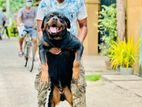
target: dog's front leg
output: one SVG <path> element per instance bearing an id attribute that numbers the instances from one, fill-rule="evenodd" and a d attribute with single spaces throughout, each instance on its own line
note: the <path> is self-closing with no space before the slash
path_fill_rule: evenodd
<path id="1" fill-rule="evenodd" d="M 76 52 L 75 57 L 75 59 L 73 63 L 73 80 L 78 80 L 79 79 L 80 69 L 80 60 L 77 59 L 77 55 L 78 56 Z"/>
<path id="2" fill-rule="evenodd" d="M 73 80 L 78 80 L 80 75 L 80 61 L 83 53 L 83 49 L 84 49 L 82 44 L 81 44 L 79 49 L 76 51 L 75 55 L 75 59 L 73 63 Z"/>
<path id="3" fill-rule="evenodd" d="M 48 82 L 48 65 L 46 64 L 41 64 L 42 71 L 41 74 L 40 81 L 44 82 Z"/>
<path id="4" fill-rule="evenodd" d="M 43 44 L 41 43 L 39 46 L 39 52 L 41 67 L 41 74 L 40 81 L 44 82 L 48 82 L 48 66 L 47 62 L 46 51 Z"/>

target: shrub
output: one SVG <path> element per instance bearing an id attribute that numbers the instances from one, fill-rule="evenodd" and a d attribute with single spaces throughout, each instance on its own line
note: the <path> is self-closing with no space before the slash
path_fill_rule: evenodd
<path id="1" fill-rule="evenodd" d="M 117 42 L 113 42 L 110 49 L 109 48 L 110 55 L 109 53 L 109 57 L 111 60 L 111 64 L 113 68 L 117 68 L 118 66 L 127 67 L 125 68 L 132 67 L 136 60 L 138 56 L 138 52 L 140 43 L 139 40 L 136 44 L 134 41 L 134 39 L 130 38 L 128 38 L 128 41 L 124 40 L 125 41 L 119 40 Z"/>
<path id="2" fill-rule="evenodd" d="M 99 30 L 101 38 L 102 43 L 99 45 L 100 51 L 101 49 L 101 54 L 107 56 L 108 56 L 109 52 L 108 50 L 112 42 L 116 39 L 117 35 L 117 31 L 116 28 L 117 24 L 116 17 L 116 6 L 117 5 L 113 4 L 109 6 L 104 6 L 103 4 L 102 9 L 99 16 Z"/>

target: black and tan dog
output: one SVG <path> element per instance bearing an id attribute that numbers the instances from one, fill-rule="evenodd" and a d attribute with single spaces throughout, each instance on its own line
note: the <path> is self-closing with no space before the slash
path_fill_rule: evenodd
<path id="1" fill-rule="evenodd" d="M 66 17 L 62 14 L 58 12 L 52 12 L 50 13 L 44 17 L 43 24 L 42 22 L 43 36 L 42 41 L 39 46 L 39 51 L 40 57 L 42 64 L 43 64 L 47 63 L 48 67 L 48 71 L 51 82 L 51 91 L 49 97 L 48 107 L 53 107 L 61 101 L 67 100 L 70 104 L 71 106 L 73 105 L 73 101 L 71 89 L 71 81 L 73 77 L 73 80 L 77 80 L 79 77 L 79 72 L 80 60 L 82 55 L 83 49 L 83 47 L 79 40 L 66 29 L 70 29 L 70 22 L 67 17 Z M 49 49 L 53 47 L 59 48 L 61 49 L 61 53 L 57 55 L 55 55 L 49 52 Z M 48 46 L 45 46 L 44 44 L 45 42 L 48 43 Z"/>

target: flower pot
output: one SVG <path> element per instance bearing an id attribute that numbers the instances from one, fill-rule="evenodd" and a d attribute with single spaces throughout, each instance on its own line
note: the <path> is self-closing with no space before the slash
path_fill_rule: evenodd
<path id="1" fill-rule="evenodd" d="M 133 68 L 129 67 L 131 68 L 120 67 L 120 69 L 119 70 L 121 75 L 132 75 L 133 73 Z"/>
<path id="2" fill-rule="evenodd" d="M 111 70 L 111 61 L 109 60 L 105 60 L 106 68 L 106 69 Z"/>

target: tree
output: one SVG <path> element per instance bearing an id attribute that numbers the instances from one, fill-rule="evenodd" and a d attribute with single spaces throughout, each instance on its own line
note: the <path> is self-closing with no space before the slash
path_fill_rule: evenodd
<path id="1" fill-rule="evenodd" d="M 9 0 L 10 2 L 10 11 L 15 12 L 16 11 L 23 6 L 25 0 Z M 6 0 L 0 0 L 0 7 L 3 8 L 5 7 L 6 9 Z"/>
<path id="2" fill-rule="evenodd" d="M 18 9 L 19 11 L 19 7 L 20 8 L 24 5 L 24 1 L 26 0 L 10 0 L 10 10 L 13 12 L 17 11 Z"/>
<path id="3" fill-rule="evenodd" d="M 25 0 L 9 0 L 10 2 L 10 10 L 12 13 L 17 11 L 18 9 L 19 11 L 19 7 L 20 8 L 25 4 Z M 0 0 L 0 6 L 1 8 L 5 7 L 6 9 L 6 0 Z M 33 0 L 33 2 L 34 4 L 42 0 Z"/>
<path id="4" fill-rule="evenodd" d="M 117 31 L 118 37 L 122 40 L 124 40 L 125 36 L 125 23 L 126 25 L 125 20 L 125 0 L 117 0 L 117 4 L 116 2 L 117 6 Z"/>
<path id="5" fill-rule="evenodd" d="M 5 5 L 5 0 L 0 0 L 0 8 L 2 9 Z"/>

